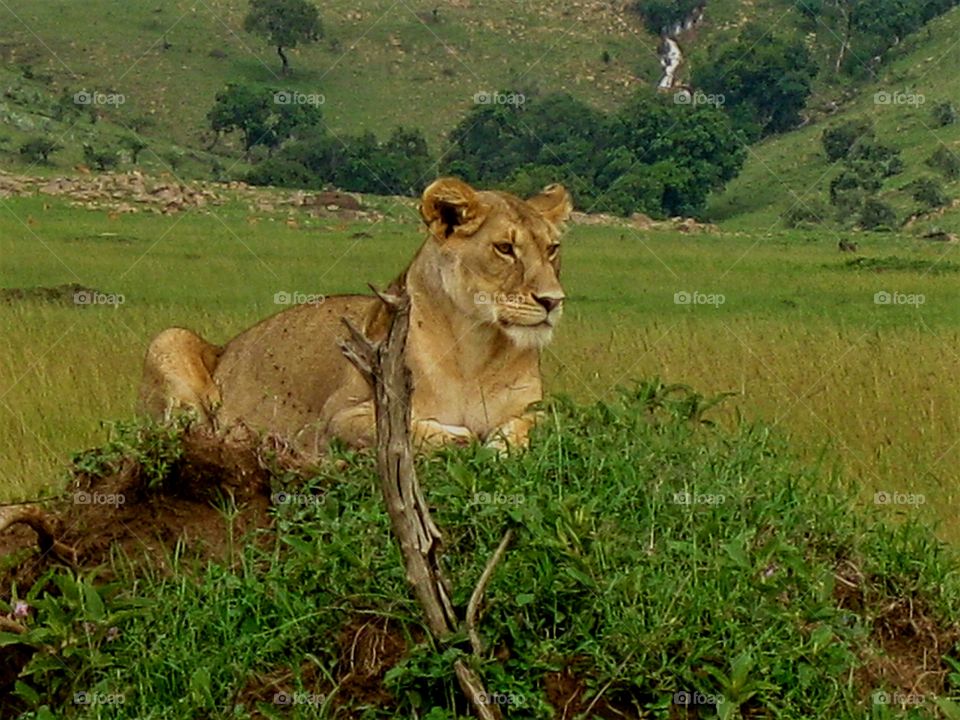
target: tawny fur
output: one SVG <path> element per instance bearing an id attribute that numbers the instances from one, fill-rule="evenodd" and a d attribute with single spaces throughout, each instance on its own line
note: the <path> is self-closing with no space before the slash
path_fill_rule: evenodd
<path id="1" fill-rule="evenodd" d="M 536 419 L 529 406 L 542 398 L 539 351 L 549 341 L 562 312 L 563 291 L 559 281 L 559 233 L 572 208 L 568 192 L 556 184 L 529 200 L 494 191 L 477 191 L 459 180 L 443 177 L 425 190 L 420 207 L 429 235 L 406 271 L 394 283 L 406 289 L 411 299 L 411 322 L 406 355 L 413 379 L 412 413 L 415 439 L 422 444 L 464 443 L 475 439 L 499 446 L 523 446 Z M 374 440 L 375 425 L 371 390 L 357 370 L 342 356 L 337 342 L 347 335 L 341 319 L 346 317 L 376 340 L 384 336 L 390 319 L 375 296 L 332 296 L 322 303 L 292 307 L 266 319 L 237 336 L 221 348 L 184 329 L 175 327 L 158 334 L 148 349 L 140 395 L 142 411 L 162 420 L 179 411 L 193 412 L 200 421 L 224 430 L 241 422 L 260 431 L 276 433 L 292 441 L 302 452 L 321 453 L 334 436 L 354 446 L 369 446 Z"/>

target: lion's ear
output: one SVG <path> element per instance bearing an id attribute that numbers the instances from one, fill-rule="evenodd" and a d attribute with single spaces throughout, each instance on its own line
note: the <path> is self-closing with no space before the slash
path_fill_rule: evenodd
<path id="1" fill-rule="evenodd" d="M 482 223 L 489 208 L 479 201 L 476 191 L 468 184 L 456 178 L 449 177 L 436 180 L 427 187 L 423 194 L 420 207 L 421 216 L 435 238 L 442 241 L 458 230 L 468 234 L 474 232 Z"/>
<path id="2" fill-rule="evenodd" d="M 537 210 L 550 222 L 555 225 L 561 225 L 568 220 L 573 208 L 572 199 L 569 193 L 561 184 L 551 184 L 543 189 L 541 193 L 528 199 L 527 202 Z"/>

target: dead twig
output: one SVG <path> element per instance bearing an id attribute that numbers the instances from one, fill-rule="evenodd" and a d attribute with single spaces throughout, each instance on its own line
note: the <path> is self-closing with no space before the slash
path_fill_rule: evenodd
<path id="1" fill-rule="evenodd" d="M 482 641 L 476 628 L 478 620 L 480 603 L 497 565 L 502 559 L 513 536 L 512 528 L 506 531 L 496 550 L 489 560 L 469 600 L 466 613 L 466 627 L 474 654 L 478 656 L 482 654 Z"/>
<path id="2" fill-rule="evenodd" d="M 8 506 L 0 508 L 0 534 L 15 524 L 25 524 L 37 533 L 39 547 L 44 554 L 51 553 L 63 561 L 72 565 L 76 565 L 78 561 L 78 553 L 76 549 L 58 540 L 62 533 L 61 524 L 58 518 L 34 506 L 21 504 Z"/>
<path id="3" fill-rule="evenodd" d="M 404 560 L 406 574 L 432 634 L 441 641 L 454 635 L 459 625 L 450 597 L 450 591 L 439 562 L 442 538 L 421 491 L 414 466 L 411 436 L 411 377 L 405 361 L 405 349 L 409 325 L 410 300 L 404 291 L 397 295 L 376 292 L 393 316 L 386 339 L 375 343 L 344 318 L 351 338 L 341 343 L 341 350 L 373 387 L 376 416 L 378 469 L 382 491 L 394 534 L 398 540 Z M 482 680 L 463 660 L 456 660 L 454 667 L 459 684 L 481 720 L 499 720 L 502 715 L 496 706 L 488 703 Z"/>

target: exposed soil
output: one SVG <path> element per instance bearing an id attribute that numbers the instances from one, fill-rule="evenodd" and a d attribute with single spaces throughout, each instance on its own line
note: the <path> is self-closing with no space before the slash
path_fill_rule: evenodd
<path id="1" fill-rule="evenodd" d="M 289 667 L 281 667 L 271 671 L 252 675 L 233 703 L 242 705 L 256 718 L 267 718 L 258 708 L 260 703 L 273 707 L 280 705 L 309 703 L 316 704 L 326 703 L 337 710 L 337 716 L 350 717 L 350 708 L 371 706 L 390 707 L 394 699 L 384 685 L 385 674 L 406 656 L 409 649 L 406 634 L 397 622 L 380 616 L 356 614 L 344 624 L 337 639 L 340 659 L 332 670 L 336 685 L 318 671 L 317 667 L 310 661 L 303 662 L 296 673 Z M 299 690 L 296 681 L 296 675 L 300 678 Z"/>
<path id="2" fill-rule="evenodd" d="M 90 288 L 77 283 L 70 283 L 54 286 L 39 286 L 24 288 L 0 288 L 0 303 L 10 304 L 31 301 L 67 305 L 75 305 L 79 307 L 84 305 L 83 298 L 104 294 L 94 288 Z"/>
<path id="3" fill-rule="evenodd" d="M 93 476 L 78 472 L 67 496 L 52 502 L 45 509 L 56 529 L 59 543 L 70 548 L 76 557 L 64 557 L 44 546 L 43 537 L 25 524 L 17 524 L 0 533 L 0 596 L 9 601 L 14 583 L 22 595 L 48 568 L 58 565 L 73 565 L 79 568 L 108 567 L 111 556 L 120 552 L 135 563 L 146 562 L 152 568 L 165 573 L 172 550 L 181 542 L 185 554 L 232 563 L 234 548 L 229 538 L 240 539 L 255 529 L 270 527 L 268 467 L 299 469 L 298 459 L 273 440 L 257 440 L 252 433 L 237 432 L 223 441 L 204 431 L 189 430 L 184 436 L 184 454 L 165 487 L 148 488 L 143 468 L 129 458 L 104 476 Z M 0 699 L 7 696 L 15 679 L 32 654 L 25 646 L 6 646 L 0 656 Z M 20 508 L 0 507 L 0 522 L 16 513 Z M 237 507 L 238 512 L 226 514 L 221 510 L 228 505 Z M 6 717 L 7 708 L 0 701 L 0 717 Z M 109 571 L 100 574 L 101 579 L 110 580 Z"/>
<path id="4" fill-rule="evenodd" d="M 870 597 L 870 582 L 853 563 L 847 561 L 838 568 L 834 597 L 839 608 L 848 610 L 870 620 L 872 629 L 869 641 L 859 648 L 858 654 L 863 664 L 854 675 L 866 701 L 873 688 L 885 688 L 895 697 L 923 696 L 928 698 L 945 694 L 945 682 L 949 669 L 944 657 L 952 652 L 960 638 L 960 626 L 946 624 L 936 618 L 923 599 L 901 598 L 894 602 Z"/>

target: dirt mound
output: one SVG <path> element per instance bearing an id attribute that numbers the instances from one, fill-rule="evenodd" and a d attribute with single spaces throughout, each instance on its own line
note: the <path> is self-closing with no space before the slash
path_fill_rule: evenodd
<path id="1" fill-rule="evenodd" d="M 57 547 L 36 523 L 19 522 L 0 533 L 0 596 L 6 596 L 13 581 L 22 588 L 33 583 L 48 566 L 64 563 L 87 569 L 107 562 L 114 552 L 121 551 L 133 559 L 146 558 L 155 567 L 164 569 L 168 552 L 181 540 L 189 552 L 228 561 L 232 550 L 227 539 L 270 524 L 268 479 L 276 468 L 304 470 L 303 462 L 273 438 L 260 439 L 243 429 L 221 439 L 202 429 L 189 429 L 182 437 L 182 453 L 161 487 L 151 487 L 146 469 L 134 459 L 124 458 L 103 474 L 83 471 L 85 454 L 78 456 L 73 484 L 66 495 L 50 502 L 45 515 Z M 11 516 L 39 506 L 0 507 L 0 531 L 7 525 Z M 221 509 L 231 504 L 242 512 L 232 513 L 232 533 Z"/>
<path id="2" fill-rule="evenodd" d="M 179 542 L 185 554 L 232 563 L 235 546 L 228 539 L 245 537 L 253 530 L 270 526 L 268 479 L 277 470 L 305 471 L 305 465 L 282 444 L 271 438 L 261 439 L 243 429 L 221 439 L 206 431 L 190 429 L 182 436 L 182 454 L 161 486 L 151 488 L 147 469 L 134 459 L 124 458 L 102 473 L 85 472 L 84 454 L 78 457 L 73 484 L 66 496 L 51 501 L 45 510 L 39 504 L 0 506 L 0 596 L 9 601 L 14 583 L 20 596 L 51 566 L 70 566 L 80 569 L 108 565 L 99 577 L 110 581 L 108 561 L 119 552 L 134 562 L 145 561 L 151 568 L 166 572 L 168 559 Z M 0 697 L 7 693 L 33 652 L 23 645 L 6 646 L 0 660 Z M 235 506 L 239 511 L 225 517 L 224 506 Z"/>
<path id="3" fill-rule="evenodd" d="M 0 303 L 11 304 L 30 301 L 67 305 L 75 305 L 80 306 L 88 304 L 82 301 L 86 298 L 107 295 L 95 289 L 87 287 L 77 283 L 70 283 L 53 286 L 38 286 L 26 288 L 0 288 Z"/>
<path id="4" fill-rule="evenodd" d="M 904 597 L 891 604 L 888 597 L 881 603 L 871 597 L 870 582 L 855 564 L 846 561 L 837 569 L 834 596 L 837 607 L 862 617 L 872 625 L 870 635 L 857 652 L 863 664 L 856 671 L 855 677 L 866 701 L 874 688 L 888 688 L 894 698 L 939 697 L 947 691 L 946 680 L 950 668 L 945 659 L 960 639 L 960 628 L 955 624 L 947 626 L 936 618 L 924 599 Z"/>

